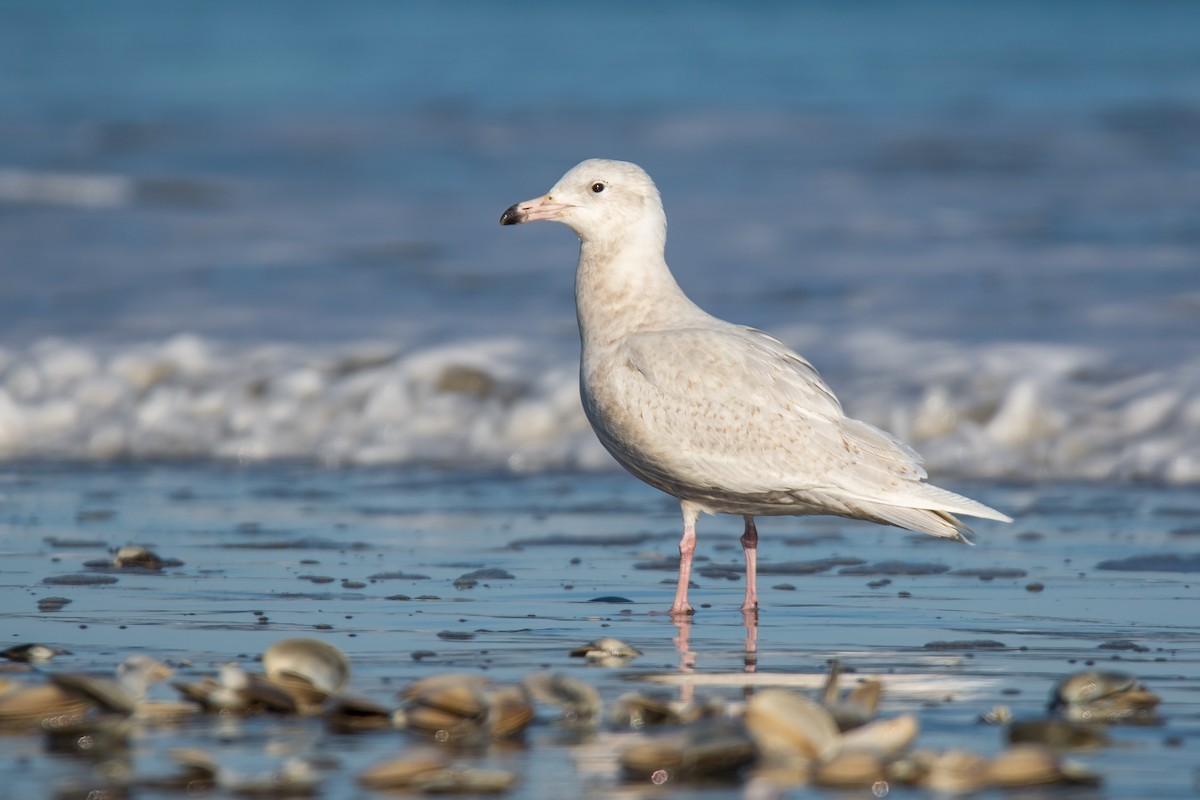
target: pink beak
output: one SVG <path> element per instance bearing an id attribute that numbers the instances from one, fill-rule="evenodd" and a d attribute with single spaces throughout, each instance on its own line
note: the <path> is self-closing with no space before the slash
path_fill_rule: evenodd
<path id="1" fill-rule="evenodd" d="M 547 220 L 554 219 L 562 215 L 571 205 L 552 202 L 549 195 L 515 204 L 507 209 L 500 218 L 500 224 L 505 225 L 521 224 L 530 221 Z"/>

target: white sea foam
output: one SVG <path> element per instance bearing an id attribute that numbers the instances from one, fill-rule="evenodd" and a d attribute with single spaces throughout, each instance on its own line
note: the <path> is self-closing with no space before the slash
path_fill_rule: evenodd
<path id="1" fill-rule="evenodd" d="M 330 464 L 434 463 L 533 471 L 558 468 L 603 469 L 614 465 L 592 435 L 579 405 L 574 353 L 548 350 L 538 341 L 515 339 L 459 342 L 412 350 L 371 343 L 317 349 L 295 345 L 232 346 L 192 336 L 110 350 L 64 340 L 44 340 L 22 351 L 0 351 L 0 458 L 125 459 L 308 459 Z M 936 475 L 1057 479 L 1141 479 L 1180 484 L 1200 483 L 1200 359 L 1171 368 L 1139 371 L 1088 348 L 1014 343 L 964 345 L 906 339 L 876 330 L 851 335 L 818 358 L 850 413 L 890 430 L 915 445 Z M 811 354 L 813 333 L 798 327 L 783 337 Z"/>

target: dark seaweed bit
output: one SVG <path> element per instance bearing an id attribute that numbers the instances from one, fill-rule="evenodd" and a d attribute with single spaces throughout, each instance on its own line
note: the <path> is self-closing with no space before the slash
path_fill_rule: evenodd
<path id="1" fill-rule="evenodd" d="M 118 579 L 112 575 L 81 573 L 75 573 L 57 576 L 50 576 L 43 578 L 42 583 L 49 585 L 83 586 L 96 585 L 107 585 L 117 583 Z"/>
<path id="2" fill-rule="evenodd" d="M 421 574 L 412 574 L 401 571 L 385 572 L 375 573 L 368 576 L 368 580 L 430 580 L 429 576 Z"/>
<path id="3" fill-rule="evenodd" d="M 1135 556 L 1121 559 L 1113 559 L 1102 561 L 1096 565 L 1096 569 L 1110 571 L 1133 571 L 1185 573 L 1200 572 L 1200 553 L 1184 554 L 1176 554 L 1151 554 Z"/>
<path id="4" fill-rule="evenodd" d="M 863 576 L 890 575 L 919 576 L 941 574 L 948 571 L 949 567 L 942 564 L 926 562 L 912 562 L 893 560 L 855 566 L 850 566 L 839 570 L 839 574 L 846 575 L 859 575 Z"/>
<path id="5" fill-rule="evenodd" d="M 460 576 L 459 580 L 511 580 L 516 577 L 504 569 L 497 568 L 481 568 Z"/>
<path id="6" fill-rule="evenodd" d="M 991 649 L 1003 649 L 1007 647 L 1004 643 L 994 640 L 982 639 L 980 640 L 969 640 L 937 641 L 929 642 L 924 645 L 924 649 L 937 650 L 968 650 Z"/>

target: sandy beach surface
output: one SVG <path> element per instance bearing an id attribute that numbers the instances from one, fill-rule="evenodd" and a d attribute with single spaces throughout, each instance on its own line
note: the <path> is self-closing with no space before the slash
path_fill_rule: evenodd
<path id="1" fill-rule="evenodd" d="M 764 520 L 760 550 L 762 607 L 756 631 L 748 629 L 740 611 L 738 521 L 728 517 L 702 520 L 692 623 L 678 628 L 667 615 L 678 525 L 674 504 L 623 475 L 514 475 L 389 469 L 324 470 L 308 466 L 7 466 L 0 475 L 0 605 L 5 611 L 5 646 L 34 641 L 69 650 L 35 671 L 109 671 L 130 654 L 149 653 L 175 667 L 177 680 L 194 680 L 231 661 L 256 670 L 256 657 L 275 640 L 314 636 L 342 648 L 353 664 L 350 693 L 394 708 L 397 691 L 420 677 L 464 670 L 509 684 L 547 669 L 592 683 L 606 702 L 640 687 L 740 704 L 758 687 L 784 681 L 812 695 L 833 658 L 861 677 L 884 681 L 880 716 L 916 713 L 922 749 L 966 748 L 993 755 L 1003 747 L 1004 728 L 979 722 L 980 715 L 1004 704 L 1017 720 L 1044 716 L 1050 692 L 1060 678 L 1089 666 L 1131 673 L 1162 698 L 1157 725 L 1111 726 L 1109 747 L 1070 755 L 1102 776 L 1103 789 L 1041 789 L 1039 796 L 1167 797 L 1195 792 L 1194 744 L 1200 738 L 1199 629 L 1195 613 L 1200 503 L 1189 489 L 1124 486 L 954 484 L 1019 518 L 1015 526 L 980 525 L 975 548 L 835 519 Z M 262 715 L 243 719 L 216 714 L 135 734 L 122 761 L 136 778 L 170 773 L 173 748 L 199 747 L 246 773 L 269 771 L 288 757 L 319 758 L 322 797 L 368 797 L 354 779 L 369 764 L 426 746 L 419 735 L 393 730 L 353 735 L 330 733 L 318 719 Z M 508 769 L 520 777 L 509 797 L 561 798 L 563 785 L 584 796 L 676 790 L 676 796 L 739 797 L 738 782 L 658 787 L 621 783 L 613 753 L 630 731 L 569 732 L 552 709 L 541 709 L 521 742 L 459 752 L 465 763 Z M 97 758 L 49 751 L 40 735 L 12 732 L 0 737 L 0 758 L 12 797 L 50 796 L 101 781 Z M 620 668 L 591 667 L 568 651 L 603 635 L 618 637 L 644 653 Z M 179 564 L 154 572 L 85 566 L 128 544 L 142 544 Z M 38 610 L 50 596 L 70 600 L 58 610 Z M 785 796 L 827 796 L 830 790 L 794 789 Z M 16 671 L 2 677 L 35 682 L 40 676 Z M 174 697 L 169 686 L 155 686 L 151 697 Z M 142 789 L 137 797 L 172 796 Z"/>

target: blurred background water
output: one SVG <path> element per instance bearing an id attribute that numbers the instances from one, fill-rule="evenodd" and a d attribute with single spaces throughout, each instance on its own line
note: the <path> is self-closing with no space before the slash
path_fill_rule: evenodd
<path id="1" fill-rule="evenodd" d="M 935 470 L 968 475 L 1200 482 L 1200 6 L 1182 3 L 633 3 L 585 4 L 216 2 L 81 4 L 0 2 L 0 457 L 11 459 L 303 458 L 328 463 L 464 463 L 526 470 L 613 466 L 585 426 L 575 393 L 574 237 L 556 225 L 502 230 L 496 219 L 510 203 L 542 193 L 574 162 L 594 156 L 636 160 L 658 180 L 672 227 L 667 256 L 686 292 L 714 314 L 775 332 L 814 361 L 852 412 L 915 442 Z"/>

